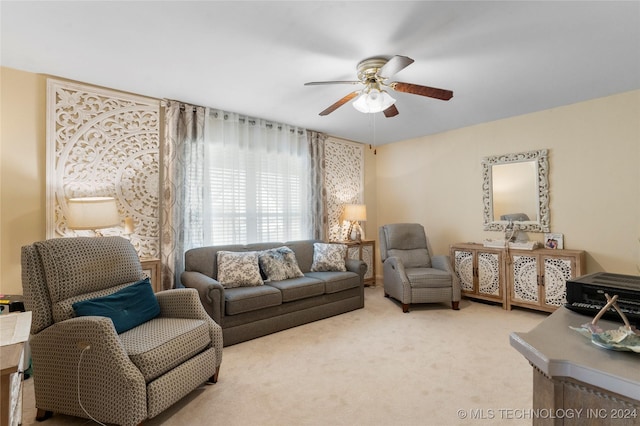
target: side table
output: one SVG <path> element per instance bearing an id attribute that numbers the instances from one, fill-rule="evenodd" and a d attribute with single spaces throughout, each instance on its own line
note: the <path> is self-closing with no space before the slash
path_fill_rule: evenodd
<path id="1" fill-rule="evenodd" d="M 144 272 L 150 279 L 151 284 L 154 292 L 158 292 L 162 290 L 161 275 L 161 263 L 160 259 L 141 259 L 141 264 Z"/>

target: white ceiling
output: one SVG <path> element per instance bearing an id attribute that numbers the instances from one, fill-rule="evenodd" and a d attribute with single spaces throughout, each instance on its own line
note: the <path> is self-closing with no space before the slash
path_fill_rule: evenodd
<path id="1" fill-rule="evenodd" d="M 0 1 L 2 66 L 57 76 L 157 98 L 167 98 L 291 124 L 351 140 L 378 145 L 546 109 L 640 88 L 640 1 L 495 1 L 391 1 L 283 1 L 160 1 L 40 1 Z M 304 86 L 304 82 L 324 80 L 354 80 L 357 62 L 371 56 L 390 56 L 398 54 L 411 57 L 416 61 L 391 79 L 452 90 L 455 96 L 448 102 L 392 91 L 400 115 L 386 119 L 383 114 L 362 114 L 348 104 L 322 118 L 318 113 L 359 86 Z"/>

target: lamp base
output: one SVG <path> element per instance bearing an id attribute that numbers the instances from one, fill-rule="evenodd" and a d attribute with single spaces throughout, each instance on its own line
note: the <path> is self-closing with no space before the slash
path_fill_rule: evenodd
<path id="1" fill-rule="evenodd" d="M 348 235 L 348 239 L 351 241 L 355 241 L 359 242 L 362 241 L 363 237 L 363 232 L 361 227 L 359 223 L 357 222 L 352 222 L 352 223 L 349 229 Z"/>

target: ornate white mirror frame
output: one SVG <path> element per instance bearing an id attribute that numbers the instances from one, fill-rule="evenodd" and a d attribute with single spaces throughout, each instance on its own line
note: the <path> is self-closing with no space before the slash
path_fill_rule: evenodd
<path id="1" fill-rule="evenodd" d="M 536 176 L 532 180 L 531 184 L 537 187 L 536 199 L 534 203 L 537 207 L 536 218 L 522 221 L 512 219 L 513 223 L 518 225 L 518 229 L 527 232 L 549 232 L 549 194 L 548 163 L 547 150 L 537 150 L 532 151 L 485 157 L 482 162 L 483 176 L 483 198 L 484 230 L 502 231 L 509 221 L 505 220 L 496 220 L 494 213 L 494 178 L 493 167 L 499 165 L 530 162 L 534 167 Z"/>

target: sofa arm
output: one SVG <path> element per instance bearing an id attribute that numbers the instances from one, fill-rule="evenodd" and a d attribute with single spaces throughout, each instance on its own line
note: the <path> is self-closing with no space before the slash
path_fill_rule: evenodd
<path id="1" fill-rule="evenodd" d="M 208 314 L 217 324 L 222 325 L 223 316 L 225 311 L 224 306 L 225 301 L 224 296 L 224 287 L 218 281 L 199 272 L 191 271 L 186 271 L 181 274 L 181 281 L 184 286 L 190 288 L 196 288 L 203 307 Z"/>
<path id="2" fill-rule="evenodd" d="M 60 395 L 69 395 L 69 389 L 77 389 L 79 383 L 82 402 L 87 411 L 97 418 L 109 423 L 118 423 L 123 412 L 127 412 L 126 417 L 136 424 L 147 418 L 146 403 L 146 384 L 142 374 L 129 358 L 110 318 L 95 316 L 83 316 L 59 322 L 31 336 L 30 342 L 34 379 L 37 383 L 38 395 L 38 408 L 48 411 L 69 413 L 81 417 L 86 416 L 76 399 L 62 399 Z"/>
<path id="3" fill-rule="evenodd" d="M 452 275 L 452 286 L 453 294 L 452 301 L 459 301 L 461 298 L 461 289 L 458 275 L 456 273 L 453 267 L 449 255 L 436 255 L 431 257 L 432 263 L 433 268 L 446 271 Z"/>
<path id="4" fill-rule="evenodd" d="M 345 264 L 347 271 L 353 272 L 359 275 L 362 282 L 364 282 L 364 276 L 366 273 L 368 268 L 366 262 L 356 259 L 346 259 Z"/>

